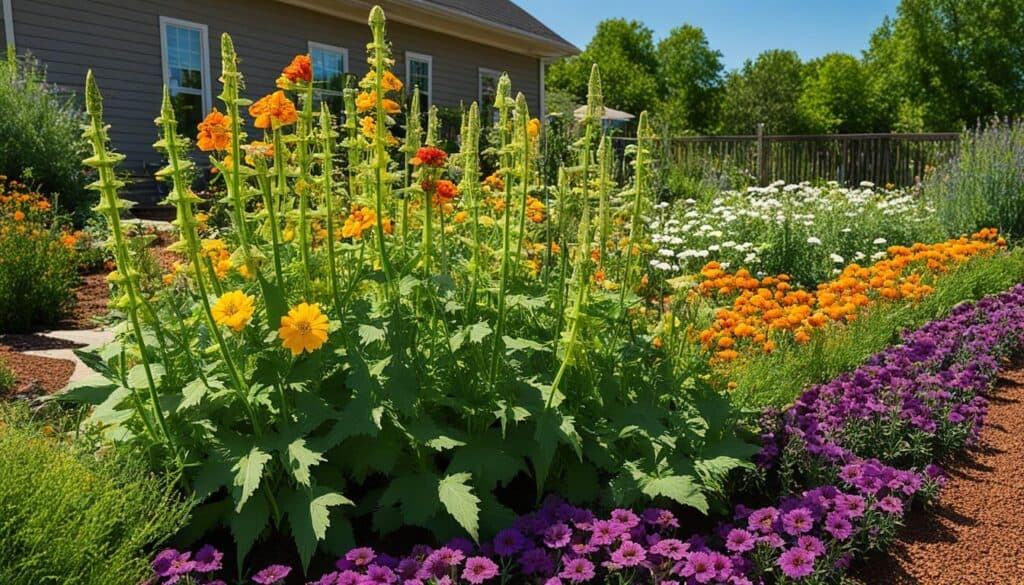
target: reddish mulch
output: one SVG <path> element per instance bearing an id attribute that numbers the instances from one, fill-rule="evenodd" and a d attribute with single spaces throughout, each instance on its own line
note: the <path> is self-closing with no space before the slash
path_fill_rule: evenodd
<path id="1" fill-rule="evenodd" d="M 1004 375 L 995 394 L 991 397 L 989 414 L 978 445 L 945 466 L 950 478 L 942 493 L 937 507 L 912 514 L 894 544 L 885 554 L 868 558 L 856 576 L 867 585 L 1024 585 L 1024 514 L 1021 510 L 1021 502 L 1024 497 L 1024 369 L 1017 369 Z"/>
<path id="2" fill-rule="evenodd" d="M 20 398 L 30 398 L 58 391 L 66 385 L 76 367 L 72 361 L 22 354 L 0 345 L 0 361 L 7 365 L 14 373 L 16 377 L 14 387 L 6 391 L 0 391 L 0 397 L 7 399 Z"/>
<path id="3" fill-rule="evenodd" d="M 97 272 L 82 275 L 80 284 L 75 290 L 76 302 L 70 314 L 58 323 L 57 327 L 61 329 L 90 329 L 98 326 L 94 318 L 104 316 L 108 311 L 108 305 L 110 294 L 105 272 Z"/>

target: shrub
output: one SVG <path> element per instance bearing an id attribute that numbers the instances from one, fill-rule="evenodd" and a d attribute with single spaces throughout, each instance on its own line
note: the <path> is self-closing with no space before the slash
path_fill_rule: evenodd
<path id="1" fill-rule="evenodd" d="M 80 162 L 87 146 L 80 136 L 80 127 L 85 117 L 72 98 L 46 82 L 45 73 L 34 58 L 28 55 L 16 58 L 11 52 L 6 60 L 0 61 L 0 175 L 32 182 L 46 195 L 58 195 L 55 199 L 61 207 L 83 217 L 87 214 L 91 199 L 84 187 L 86 182 Z"/>
<path id="2" fill-rule="evenodd" d="M 168 479 L 157 479 L 128 456 L 113 450 L 99 455 L 91 453 L 92 441 L 61 435 L 53 426 L 31 421 L 27 407 L 0 405 L 0 543 L 0 581 L 6 585 L 38 585 L 45 582 L 66 585 L 102 585 L 143 582 L 149 569 L 148 558 L 154 548 L 182 528 L 191 507 L 178 499 Z"/>
<path id="3" fill-rule="evenodd" d="M 958 156 L 948 164 L 939 168 L 926 178 L 923 191 L 933 202 L 944 225 L 951 235 L 966 233 L 985 226 L 999 227 L 1000 231 L 1013 238 L 1024 238 L 1024 121 L 1012 122 L 996 119 L 989 124 L 964 133 L 961 138 Z"/>
<path id="4" fill-rule="evenodd" d="M 29 190 L 21 183 L 12 181 L 8 183 L 0 183 L 0 333 L 22 331 L 57 322 L 71 307 L 75 299 L 73 288 L 78 281 L 76 248 L 80 234 L 64 227 L 47 199 Z"/>
<path id="5" fill-rule="evenodd" d="M 0 393 L 1 393 L 11 390 L 16 382 L 16 375 L 7 362 L 0 356 Z"/>

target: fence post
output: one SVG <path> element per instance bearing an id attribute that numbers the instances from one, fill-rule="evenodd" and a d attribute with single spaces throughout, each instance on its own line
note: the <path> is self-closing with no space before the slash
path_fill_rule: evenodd
<path id="1" fill-rule="evenodd" d="M 765 123 L 758 123 L 757 128 L 757 174 L 759 186 L 766 186 L 769 180 L 768 177 L 769 167 L 767 159 L 768 151 L 764 134 Z"/>

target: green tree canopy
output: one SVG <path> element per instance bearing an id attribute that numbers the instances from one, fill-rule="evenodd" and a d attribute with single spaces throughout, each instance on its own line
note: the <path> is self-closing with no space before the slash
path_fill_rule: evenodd
<path id="1" fill-rule="evenodd" d="M 1014 115 L 1024 112 L 1024 12 L 1020 0 L 901 0 L 896 19 L 885 21 L 873 36 L 865 61 L 871 74 L 882 80 L 892 93 L 898 95 L 899 124 L 903 126 L 918 124 L 929 130 L 955 130 L 995 114 Z"/>
<path id="2" fill-rule="evenodd" d="M 805 82 L 799 104 L 808 130 L 820 133 L 836 132 L 845 133 L 875 131 L 888 131 L 891 121 L 876 94 L 878 88 L 871 81 L 864 65 L 856 57 L 841 53 L 832 53 L 809 62 L 805 66 Z"/>
<path id="3" fill-rule="evenodd" d="M 705 34 L 701 28 L 686 24 L 671 30 L 668 36 L 658 42 L 656 52 L 661 79 L 665 89 L 663 99 L 657 110 L 662 123 L 675 134 L 688 131 L 704 133 L 713 129 L 717 123 L 723 69 L 721 52 L 711 49 Z"/>
<path id="4" fill-rule="evenodd" d="M 755 131 L 758 123 L 765 123 L 767 131 L 774 134 L 790 134 L 806 132 L 808 126 L 799 104 L 804 84 L 803 65 L 796 52 L 784 50 L 769 50 L 760 54 L 755 61 L 747 60 L 741 69 L 729 73 L 726 79 L 724 97 L 722 103 L 722 131 L 729 134 L 749 134 Z"/>
<path id="5" fill-rule="evenodd" d="M 585 100 L 587 83 L 592 65 L 596 62 L 600 69 L 605 102 L 610 107 L 637 114 L 644 110 L 652 110 L 658 101 L 662 86 L 658 73 L 659 67 L 651 30 L 638 21 L 628 21 L 624 19 L 609 19 L 599 23 L 594 36 L 581 54 L 550 65 L 547 69 L 546 81 L 549 88 L 567 92 L 582 104 Z"/>

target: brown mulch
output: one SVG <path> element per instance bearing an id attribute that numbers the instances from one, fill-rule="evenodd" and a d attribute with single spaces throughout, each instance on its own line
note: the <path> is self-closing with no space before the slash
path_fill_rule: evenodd
<path id="1" fill-rule="evenodd" d="M 89 329 L 97 327 L 96 318 L 107 314 L 110 294 L 105 272 L 96 272 L 82 275 L 79 286 L 75 290 L 76 301 L 71 313 L 58 323 L 57 327 L 61 329 Z"/>
<path id="2" fill-rule="evenodd" d="M 6 347 L 0 346 L 0 361 L 7 365 L 15 374 L 16 380 L 14 387 L 6 391 L 0 391 L 0 397 L 5 399 L 24 398 L 30 398 L 55 392 L 66 386 L 74 370 L 75 366 L 73 361 L 23 354 Z"/>
<path id="3" fill-rule="evenodd" d="M 1021 507 L 1024 496 L 1024 368 L 1005 373 L 995 394 L 990 399 L 990 410 L 978 445 L 945 466 L 949 478 L 936 507 L 913 513 L 889 550 L 883 555 L 870 556 L 855 576 L 865 585 L 1024 585 L 1024 514 Z"/>

